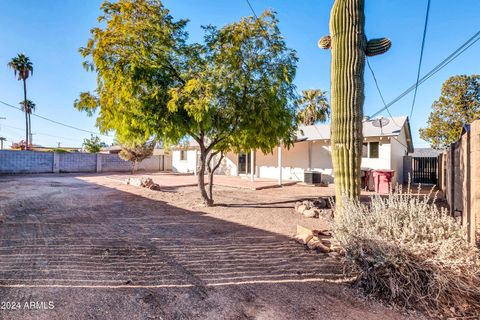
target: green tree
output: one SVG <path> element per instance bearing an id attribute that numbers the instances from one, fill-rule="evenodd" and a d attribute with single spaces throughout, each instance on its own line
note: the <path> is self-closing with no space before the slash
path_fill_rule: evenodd
<path id="1" fill-rule="evenodd" d="M 84 147 L 87 152 L 94 153 L 98 153 L 102 148 L 106 146 L 104 142 L 101 142 L 100 138 L 98 136 L 94 136 L 93 133 L 90 138 L 85 138 L 83 144 Z"/>
<path id="2" fill-rule="evenodd" d="M 24 54 L 22 53 L 11 59 L 11 61 L 7 64 L 14 72 L 15 77 L 18 75 L 18 80 L 22 80 L 23 82 L 24 100 L 24 104 L 27 104 L 27 92 L 26 81 L 33 72 L 33 65 L 29 58 Z M 26 136 L 25 142 L 28 150 L 29 142 L 29 131 L 28 114 L 26 109 L 24 110 L 25 114 Z"/>
<path id="3" fill-rule="evenodd" d="M 306 125 L 312 125 L 318 122 L 326 122 L 330 116 L 330 107 L 326 96 L 326 92 L 318 89 L 314 89 L 312 90 L 303 90 L 301 97 L 297 101 L 298 108 L 297 115 L 297 122 Z"/>
<path id="4" fill-rule="evenodd" d="M 126 161 L 130 161 L 132 165 L 132 175 L 136 171 L 138 163 L 148 158 L 153 155 L 154 150 L 156 142 L 151 140 L 150 142 L 127 144 L 122 145 L 122 149 L 119 154 L 120 158 Z"/>
<path id="5" fill-rule="evenodd" d="M 203 43 L 186 44 L 185 20 L 174 21 L 160 1 L 134 1 L 122 0 L 116 3 L 105 2 L 102 7 L 105 14 L 99 19 L 105 22 L 105 29 L 94 29 L 90 40 L 86 48 L 81 49 L 82 54 L 92 59 L 86 64 L 98 72 L 97 94 L 82 93 L 75 104 L 78 109 L 91 112 L 100 106 L 100 115 L 97 122 L 101 130 L 114 130 L 122 141 L 142 141 L 152 136 L 169 144 L 177 143 L 189 136 L 199 144 L 198 185 L 202 198 L 207 205 L 213 204 L 212 194 L 207 192 L 204 184 L 208 166 L 212 172 L 210 178 L 213 186 L 213 173 L 218 164 L 213 164 L 214 155 L 230 150 L 247 150 L 255 148 L 268 153 L 282 140 L 286 145 L 293 143 L 295 112 L 292 102 L 294 95 L 294 87 L 292 83 L 295 73 L 297 60 L 294 52 L 286 47 L 277 26 L 277 21 L 273 12 L 266 12 L 257 19 L 249 17 L 219 29 L 212 26 L 204 27 L 205 35 Z"/>
<path id="6" fill-rule="evenodd" d="M 460 136 L 464 124 L 469 124 L 475 120 L 480 119 L 480 75 L 459 75 L 451 77 L 444 82 L 442 86 L 441 95 L 438 100 L 434 101 L 426 128 L 420 129 L 420 137 L 424 140 L 429 142 L 433 148 L 441 149 L 458 140 Z"/>
<path id="7" fill-rule="evenodd" d="M 32 139 L 31 120 L 31 115 L 35 110 L 36 105 L 33 102 L 33 101 L 27 99 L 26 101 L 22 101 L 19 103 L 21 107 L 21 110 L 27 114 L 28 116 L 28 123 L 29 141 L 31 145 L 33 143 Z"/>

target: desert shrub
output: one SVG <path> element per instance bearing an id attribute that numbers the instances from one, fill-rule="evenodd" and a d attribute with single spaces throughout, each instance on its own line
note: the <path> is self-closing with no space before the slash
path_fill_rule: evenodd
<path id="1" fill-rule="evenodd" d="M 462 226 L 443 209 L 438 208 L 431 199 L 431 193 L 427 195 L 413 194 L 409 189 L 404 194 L 399 187 L 397 191 L 383 198 L 377 195 L 371 197 L 371 203 L 362 203 L 345 199 L 344 206 L 335 218 L 334 227 L 335 236 L 345 249 L 345 258 L 350 270 L 358 274 L 357 282 L 367 293 L 405 307 L 418 309 L 434 317 L 455 316 L 480 316 L 480 259 L 478 250 L 467 241 L 466 233 Z"/>

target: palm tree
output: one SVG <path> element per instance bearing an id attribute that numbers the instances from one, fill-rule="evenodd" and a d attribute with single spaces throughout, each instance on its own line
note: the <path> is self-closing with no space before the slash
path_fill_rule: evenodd
<path id="1" fill-rule="evenodd" d="M 15 57 L 8 63 L 8 67 L 12 68 L 16 77 L 18 74 L 18 80 L 23 80 L 24 98 L 24 104 L 27 105 L 27 96 L 26 81 L 31 73 L 33 76 L 33 65 L 29 58 L 23 54 L 19 54 Z M 26 135 L 26 149 L 28 149 L 29 143 L 29 132 L 28 115 L 26 107 L 24 111 L 25 113 Z"/>
<path id="2" fill-rule="evenodd" d="M 3 150 L 4 141 L 6 141 L 6 138 L 4 137 L 0 137 L 0 143 L 1 145 L 0 150 Z"/>
<path id="3" fill-rule="evenodd" d="M 35 111 L 35 107 L 36 105 L 32 101 L 27 99 L 26 101 L 23 101 L 19 103 L 21 106 L 21 110 L 25 112 L 28 116 L 28 125 L 29 139 L 29 143 L 32 144 L 33 143 L 32 139 L 31 120 L 31 113 Z"/>
<path id="4" fill-rule="evenodd" d="M 326 122 L 330 115 L 330 107 L 327 100 L 326 92 L 318 89 L 312 89 L 310 90 L 303 90 L 301 97 L 297 101 L 298 110 L 297 115 L 297 122 L 306 125 L 312 125 L 318 122 Z"/>

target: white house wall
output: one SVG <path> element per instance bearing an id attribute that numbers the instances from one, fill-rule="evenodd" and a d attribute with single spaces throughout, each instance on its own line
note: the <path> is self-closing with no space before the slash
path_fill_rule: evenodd
<path id="1" fill-rule="evenodd" d="M 180 160 L 180 154 L 181 154 L 180 150 L 173 150 L 172 153 L 172 170 L 173 172 L 182 173 L 191 173 L 195 172 L 196 168 L 196 154 L 197 154 L 196 150 L 187 150 L 187 159 L 185 160 Z"/>
<path id="2" fill-rule="evenodd" d="M 391 159 L 391 166 L 392 170 L 395 170 L 395 176 L 393 181 L 400 184 L 408 182 L 403 180 L 403 157 L 407 154 L 408 150 L 406 146 L 408 145 L 406 139 L 405 129 L 403 128 L 400 134 L 396 138 L 391 138 L 391 146 L 392 144 L 391 151 L 392 156 Z"/>
<path id="3" fill-rule="evenodd" d="M 216 174 L 228 175 L 233 176 L 237 176 L 238 174 L 237 167 L 238 169 L 238 155 L 232 152 L 230 152 L 225 154 L 221 164 L 218 168 L 216 172 Z M 215 163 L 218 163 L 219 156 L 217 156 L 216 159 Z"/>
<path id="4" fill-rule="evenodd" d="M 382 141 L 377 138 L 372 138 L 364 140 L 364 143 L 371 142 L 379 142 L 379 158 L 368 158 L 362 157 L 361 166 L 362 168 L 377 169 L 391 169 L 391 146 L 390 141 L 387 137 L 383 137 Z"/>
<path id="5" fill-rule="evenodd" d="M 329 140 L 320 140 L 316 141 L 305 141 L 296 143 L 290 149 L 282 148 L 282 180 L 291 180 L 304 181 L 304 171 L 310 170 L 317 171 L 322 173 L 322 182 L 329 183 L 333 183 L 333 169 L 330 142 Z M 407 149 L 393 138 L 384 137 L 380 140 L 377 138 L 369 138 L 363 142 L 379 142 L 379 158 L 362 158 L 361 167 L 373 169 L 393 169 L 396 173 L 396 181 L 401 182 L 403 171 L 403 157 Z M 278 162 L 278 148 L 274 148 L 273 152 L 268 154 L 264 154 L 260 151 L 256 151 L 255 158 L 255 177 L 277 179 L 279 175 Z M 196 158 L 196 150 L 187 150 L 187 160 L 180 161 L 180 150 L 174 150 L 172 153 L 172 168 L 174 172 L 191 173 L 195 172 Z M 229 151 L 225 156 L 221 164 L 216 173 L 221 174 L 234 176 L 238 176 L 238 154 Z M 397 137 L 403 144 L 407 145 L 404 132 Z M 309 145 L 310 144 L 311 155 L 310 160 L 308 155 Z"/>

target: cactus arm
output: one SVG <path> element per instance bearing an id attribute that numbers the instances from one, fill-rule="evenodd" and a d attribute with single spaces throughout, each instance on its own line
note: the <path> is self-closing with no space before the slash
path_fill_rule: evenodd
<path id="1" fill-rule="evenodd" d="M 331 38 L 328 34 L 327 36 L 323 36 L 318 42 L 318 47 L 322 49 L 330 49 L 331 45 Z"/>
<path id="2" fill-rule="evenodd" d="M 386 38 L 381 38 L 377 39 L 372 39 L 367 42 L 366 53 L 367 56 L 373 56 L 382 54 L 386 52 L 390 49 L 392 44 L 390 40 Z"/>

